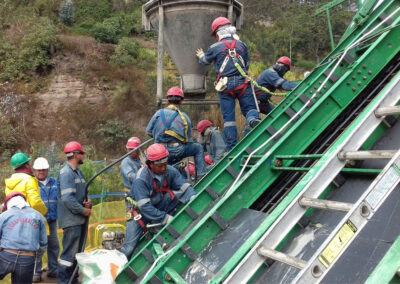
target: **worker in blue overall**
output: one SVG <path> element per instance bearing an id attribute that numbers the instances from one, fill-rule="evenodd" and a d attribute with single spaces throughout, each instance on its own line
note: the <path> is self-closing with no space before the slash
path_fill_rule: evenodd
<path id="1" fill-rule="evenodd" d="M 58 202 L 57 211 L 59 228 L 63 229 L 62 250 L 58 266 L 57 283 L 62 284 L 69 283 L 71 277 L 77 264 L 75 256 L 78 252 L 84 241 L 85 221 L 91 214 L 91 199 L 85 200 L 86 194 L 86 183 L 85 178 L 79 167 L 83 162 L 85 153 L 80 143 L 73 141 L 67 143 L 64 149 L 67 159 L 65 166 L 60 171 L 57 181 L 58 191 L 57 196 Z M 77 283 L 78 279 L 78 274 L 76 273 L 72 283 Z"/>
<path id="2" fill-rule="evenodd" d="M 267 88 L 270 92 L 274 92 L 278 89 L 279 90 L 285 90 L 290 91 L 294 89 L 298 84 L 294 82 L 291 82 L 283 78 L 287 71 L 289 71 L 291 66 L 291 61 L 289 57 L 284 56 L 279 58 L 275 64 L 270 68 L 263 71 L 257 80 L 258 85 Z M 270 103 L 269 98 L 270 100 L 271 95 L 263 91 L 256 88 L 256 95 L 259 106 L 260 113 L 267 114 L 274 108 L 274 105 Z"/>
<path id="3" fill-rule="evenodd" d="M 131 188 L 137 172 L 141 166 L 142 165 L 139 156 L 140 158 L 140 150 L 138 149 L 122 160 L 120 167 L 121 173 L 123 180 L 124 187 L 125 187 L 129 192 Z M 127 140 L 126 148 L 128 152 L 136 148 L 141 144 L 141 140 L 137 137 L 132 137 Z"/>
<path id="4" fill-rule="evenodd" d="M 194 143 L 191 134 L 191 122 L 187 114 L 182 111 L 181 108 L 184 97 L 184 95 L 181 89 L 177 87 L 173 87 L 168 90 L 166 95 L 168 103 L 167 107 L 157 111 L 153 116 L 148 125 L 146 131 L 149 136 L 153 137 L 156 143 L 160 143 L 165 146 L 169 153 L 168 163 L 171 165 L 178 163 L 184 158 L 194 156 L 198 177 L 202 177 L 206 173 L 206 169 L 204 159 L 204 153 L 202 147 L 199 143 Z"/>
<path id="5" fill-rule="evenodd" d="M 212 122 L 208 120 L 201 120 L 197 125 L 197 130 L 201 137 L 201 144 L 203 145 L 204 149 L 208 154 L 210 159 L 211 159 L 212 163 L 216 163 L 223 158 L 226 152 L 226 144 L 224 140 L 223 135 L 216 127 L 214 127 Z"/>
<path id="6" fill-rule="evenodd" d="M 237 129 L 235 119 L 235 110 L 236 100 L 238 98 L 242 114 L 245 116 L 248 126 L 253 127 L 260 122 L 259 116 L 254 95 L 250 84 L 246 78 L 242 76 L 234 64 L 236 61 L 247 74 L 249 64 L 249 59 L 247 47 L 239 38 L 236 33 L 236 29 L 227 18 L 219 17 L 212 22 L 212 36 L 215 36 L 217 42 L 209 47 L 206 53 L 200 48 L 196 50 L 196 55 L 199 59 L 200 64 L 208 65 L 214 62 L 216 77 L 216 83 L 215 88 L 218 92 L 221 110 L 224 122 L 224 131 L 226 139 L 227 149 L 230 150 L 237 144 Z"/>
<path id="7" fill-rule="evenodd" d="M 181 175 L 178 170 L 168 164 L 169 153 L 165 147 L 161 144 L 156 143 L 150 146 L 147 150 L 147 154 L 146 167 L 142 167 L 138 172 L 130 192 L 130 197 L 137 201 L 137 208 L 132 209 L 131 218 L 127 219 L 126 230 L 126 239 L 124 244 L 120 251 L 126 255 L 129 261 L 134 251 L 142 234 L 146 228 L 146 224 L 150 223 L 164 225 L 171 221 L 179 204 L 183 204 L 189 202 L 195 195 L 194 189 L 187 183 Z"/>

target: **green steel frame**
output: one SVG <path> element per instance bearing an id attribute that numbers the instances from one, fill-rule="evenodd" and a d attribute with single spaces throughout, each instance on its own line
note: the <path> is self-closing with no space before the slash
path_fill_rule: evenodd
<path id="1" fill-rule="evenodd" d="M 274 133 L 289 121 L 291 117 L 305 105 L 327 77 L 343 51 L 366 32 L 381 22 L 382 14 L 388 15 L 400 6 L 400 1 L 392 0 L 385 2 L 370 15 L 363 25 L 358 27 L 336 47 L 323 63 L 319 66 L 293 91 L 253 130 L 195 186 L 197 197 L 178 212 L 172 221 L 155 236 L 149 240 L 145 236 L 141 239 L 138 252 L 118 276 L 117 283 L 130 283 L 135 278 L 141 279 L 157 257 L 153 250 L 153 245 L 158 243 L 169 248 L 168 254 L 164 255 L 161 260 L 148 274 L 144 282 L 151 280 L 157 282 L 163 281 L 166 268 L 170 276 L 175 272 L 179 275 L 193 262 L 196 257 L 242 208 L 248 208 L 281 174 L 271 167 L 273 156 L 289 154 L 300 155 L 318 136 L 364 89 L 400 50 L 400 29 L 390 29 L 350 50 L 312 103 L 291 126 L 286 132 L 261 149 L 254 158 L 254 164 L 245 173 L 232 189 L 230 188 L 241 169 L 243 160 L 255 149 L 272 137 Z M 224 267 L 215 279 L 216 283 L 221 281 L 247 251 L 241 249 Z M 397 24 L 400 18 L 396 15 L 392 22 Z M 290 161 L 284 161 L 283 166 L 290 166 Z M 230 194 L 225 194 L 229 188 Z"/>
<path id="2" fill-rule="evenodd" d="M 366 284 L 372 284 L 381 283 L 379 284 L 388 283 L 400 283 L 400 278 L 397 274 L 400 268 L 400 237 L 398 237 L 378 265 L 371 274 L 365 283 Z"/>

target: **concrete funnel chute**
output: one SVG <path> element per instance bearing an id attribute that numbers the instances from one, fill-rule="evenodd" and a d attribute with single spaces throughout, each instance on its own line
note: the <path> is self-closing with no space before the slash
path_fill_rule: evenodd
<path id="1" fill-rule="evenodd" d="M 163 12 L 162 22 L 163 46 L 173 61 L 179 72 L 181 77 L 181 86 L 186 96 L 195 99 L 204 98 L 206 91 L 206 78 L 207 68 L 199 64 L 194 51 L 201 46 L 205 50 L 216 41 L 211 35 L 211 26 L 212 22 L 216 17 L 223 16 L 230 18 L 238 29 L 242 23 L 242 4 L 236 1 L 226 0 L 210 0 L 206 1 L 192 0 L 151 0 L 142 6 L 143 12 L 143 24 L 147 30 L 154 29 L 158 32 L 160 27 L 159 24 L 159 11 Z"/>

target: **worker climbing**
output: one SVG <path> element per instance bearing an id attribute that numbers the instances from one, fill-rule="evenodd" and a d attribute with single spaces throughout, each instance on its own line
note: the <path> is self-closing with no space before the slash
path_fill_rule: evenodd
<path id="1" fill-rule="evenodd" d="M 212 35 L 216 37 L 217 42 L 209 47 L 206 53 L 200 48 L 196 50 L 196 55 L 199 59 L 199 63 L 206 65 L 214 63 L 216 77 L 215 88 L 218 92 L 221 110 L 224 121 L 224 130 L 228 150 L 230 150 L 237 144 L 237 128 L 235 120 L 235 109 L 236 99 L 238 99 L 242 113 L 245 117 L 248 125 L 252 128 L 260 122 L 259 115 L 256 104 L 255 96 L 252 92 L 252 88 L 247 79 L 241 75 L 239 70 L 236 68 L 235 63 L 239 64 L 246 74 L 249 67 L 249 58 L 246 44 L 240 40 L 236 33 L 236 29 L 226 17 L 218 17 L 213 22 L 211 27 Z"/>
<path id="2" fill-rule="evenodd" d="M 223 158 L 226 152 L 226 145 L 222 133 L 215 127 L 211 121 L 207 120 L 201 120 L 197 125 L 197 130 L 201 137 L 201 144 L 203 145 L 204 149 L 208 154 L 210 159 L 211 159 L 212 163 L 216 163 Z"/>
<path id="3" fill-rule="evenodd" d="M 137 207 L 132 210 L 130 218 L 127 219 L 126 232 L 126 239 L 121 251 L 130 259 L 142 234 L 145 230 L 148 223 L 158 224 L 161 226 L 166 224 L 171 221 L 179 204 L 183 204 L 188 202 L 195 196 L 195 192 L 188 182 L 187 184 L 177 169 L 167 164 L 169 156 L 169 151 L 161 144 L 157 143 L 150 146 L 147 150 L 147 154 L 146 167 L 142 167 L 138 172 L 130 192 L 130 197 L 137 201 Z"/>
<path id="4" fill-rule="evenodd" d="M 275 64 L 271 68 L 264 70 L 258 78 L 257 82 L 259 86 L 267 88 L 271 92 L 275 92 L 277 89 L 290 91 L 294 89 L 298 84 L 287 80 L 283 78 L 285 74 L 289 71 L 291 66 L 291 61 L 289 57 L 284 56 L 279 58 Z M 269 100 L 271 96 L 268 92 L 264 92 L 264 91 L 256 87 L 256 94 L 260 112 L 264 114 L 268 114 L 274 107 Z"/>
<path id="5" fill-rule="evenodd" d="M 184 99 L 184 95 L 181 89 L 177 87 L 173 87 L 168 90 L 166 95 L 168 103 L 167 107 L 157 111 L 153 116 L 148 125 L 146 131 L 148 135 L 154 138 L 156 143 L 160 143 L 165 146 L 169 153 L 168 163 L 171 165 L 175 164 L 187 157 L 194 156 L 198 177 L 202 177 L 206 173 L 206 169 L 204 159 L 204 153 L 201 145 L 193 141 L 191 134 L 191 122 L 187 114 L 183 112 L 180 108 Z"/>

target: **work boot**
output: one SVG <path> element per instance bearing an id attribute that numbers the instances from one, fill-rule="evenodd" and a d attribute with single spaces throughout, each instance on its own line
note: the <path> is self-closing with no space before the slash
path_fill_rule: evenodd
<path id="1" fill-rule="evenodd" d="M 252 129 L 253 128 L 261 122 L 261 120 L 257 118 L 252 119 L 249 123 L 249 125 Z"/>
<path id="2" fill-rule="evenodd" d="M 33 275 L 32 282 L 33 283 L 37 283 L 41 282 L 41 275 L 39 274 L 35 275 Z"/>

